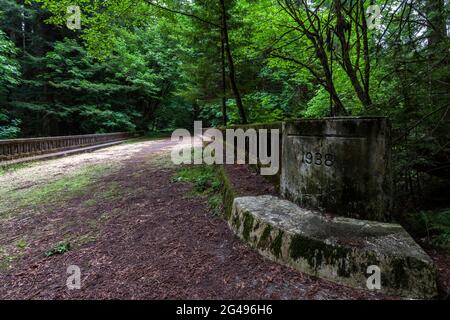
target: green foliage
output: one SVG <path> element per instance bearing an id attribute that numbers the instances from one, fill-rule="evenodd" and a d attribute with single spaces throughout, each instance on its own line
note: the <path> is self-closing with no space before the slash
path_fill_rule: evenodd
<path id="1" fill-rule="evenodd" d="M 80 109 L 80 115 L 83 119 L 83 127 L 84 131 L 89 132 L 105 133 L 109 132 L 132 131 L 136 130 L 136 125 L 132 121 L 131 116 L 125 113 L 116 111 L 108 110 L 109 105 L 105 105 L 104 108 L 107 110 L 100 110 L 98 104 L 94 106 L 83 106 Z"/>
<path id="2" fill-rule="evenodd" d="M 0 122 L 7 123 L 7 125 L 0 125 L 0 139 L 10 139 L 17 138 L 19 135 L 21 131 L 19 125 L 20 127 L 21 120 L 17 119 L 11 120 L 5 115 L 7 114 L 2 114 L 0 110 Z"/>
<path id="3" fill-rule="evenodd" d="M 20 120 L 18 119 L 12 118 L 8 110 L 3 107 L 7 100 L 10 90 L 11 90 L 20 83 L 20 67 L 15 57 L 17 51 L 12 42 L 7 39 L 4 32 L 0 29 L 0 139 L 8 139 L 17 137 L 20 133 Z M 1 11 L 0 16 L 2 16 Z"/>
<path id="4" fill-rule="evenodd" d="M 45 255 L 48 257 L 52 257 L 52 256 L 65 254 L 66 252 L 70 251 L 71 247 L 71 244 L 68 242 L 62 242 L 58 244 L 53 248 L 47 252 L 46 253 Z"/>
<path id="5" fill-rule="evenodd" d="M 408 215 L 404 222 L 407 227 L 412 234 L 417 237 L 424 238 L 433 246 L 448 250 L 450 251 L 450 209 L 440 211 L 423 211 Z"/>
<path id="6" fill-rule="evenodd" d="M 215 193 L 219 191 L 221 186 L 220 180 L 218 178 L 216 170 L 213 166 L 200 165 L 198 166 L 187 166 L 177 171 L 176 176 L 172 178 L 172 182 L 188 182 L 194 184 L 194 191 L 199 194 L 208 194 Z"/>
<path id="7" fill-rule="evenodd" d="M 7 39 L 4 32 L 0 30 L 0 98 L 4 99 L 5 93 L 6 95 L 8 89 L 13 87 L 19 84 L 20 71 L 20 67 L 15 58 L 17 51 L 12 42 Z"/>
<path id="8" fill-rule="evenodd" d="M 27 4 L 38 3 L 43 5 L 41 6 L 52 14 L 47 20 L 48 23 L 55 24 L 59 26 L 66 26 L 67 20 L 70 16 L 67 12 L 67 8 L 71 6 L 78 6 L 81 10 L 81 27 L 82 25 L 81 38 L 84 40 L 91 55 L 106 61 L 108 56 L 114 49 L 118 25 L 129 22 L 136 26 L 141 26 L 148 23 L 149 12 L 148 7 L 143 0 L 137 1 L 133 0 L 109 1 L 107 2 L 99 0 L 60 0 L 56 1 L 50 0 L 26 0 Z"/>
<path id="9" fill-rule="evenodd" d="M 211 196 L 208 199 L 208 204 L 209 208 L 215 216 L 219 216 L 221 214 L 222 210 L 222 196 L 219 194 Z"/>
<path id="10" fill-rule="evenodd" d="M 88 1 L 48 3 L 43 8 L 36 4 L 40 1 L 27 1 L 28 6 L 23 7 L 10 0 L 0 2 L 0 10 L 7 12 L 7 19 L 1 22 L 0 26 L 23 52 L 16 60 L 12 59 L 16 50 L 12 41 L 5 41 L 0 33 L 0 74 L 8 71 L 0 81 L 8 81 L 8 86 L 2 82 L 0 89 L 11 88 L 18 84 L 15 66 L 21 65 L 23 70 L 22 85 L 9 91 L 6 101 L 0 101 L 0 138 L 23 136 L 65 135 L 154 129 L 163 129 L 173 113 L 183 115 L 183 107 L 173 102 L 175 90 L 181 88 L 177 84 L 183 75 L 180 69 L 180 62 L 173 58 L 183 49 L 176 38 L 164 32 L 165 22 L 141 25 L 135 18 L 131 29 L 114 27 L 117 20 L 112 17 L 111 28 L 105 28 L 107 21 L 94 13 L 102 4 Z M 85 28 L 86 33 L 73 32 L 64 27 L 57 31 L 42 22 L 55 23 L 65 27 L 67 4 L 83 6 L 86 23 L 93 14 L 92 28 Z M 112 5 L 111 10 L 126 10 L 120 13 L 133 16 L 141 9 L 129 0 Z M 147 21 L 149 17 L 139 16 Z M 49 12 L 62 15 L 49 15 Z M 191 118 L 189 114 L 184 120 Z"/>
<path id="11" fill-rule="evenodd" d="M 186 166 L 178 170 L 175 176 L 171 178 L 172 183 L 187 182 L 193 184 L 194 191 L 194 195 L 207 196 L 208 198 L 208 206 L 211 213 L 215 216 L 219 216 L 222 212 L 222 196 L 221 192 L 222 188 L 222 183 L 218 172 L 214 166 L 199 165 L 193 165 L 189 166 Z"/>

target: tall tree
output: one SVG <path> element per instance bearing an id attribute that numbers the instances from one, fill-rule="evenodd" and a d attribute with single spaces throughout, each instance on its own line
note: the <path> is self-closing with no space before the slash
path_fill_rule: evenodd
<path id="1" fill-rule="evenodd" d="M 241 122 L 244 124 L 248 123 L 240 92 L 237 84 L 235 67 L 230 45 L 229 35 L 228 30 L 228 12 L 227 8 L 225 4 L 225 0 L 219 0 L 220 4 L 222 19 L 222 30 L 224 46 L 225 51 L 227 55 L 230 78 L 231 87 L 235 97 L 237 106 L 240 114 Z"/>
<path id="2" fill-rule="evenodd" d="M 135 25 L 140 25 L 148 23 L 146 20 L 146 13 L 148 18 L 160 15 L 173 14 L 189 18 L 202 23 L 217 30 L 218 35 L 223 34 L 228 65 L 230 85 L 237 105 L 242 123 L 247 123 L 247 119 L 240 92 L 237 82 L 236 73 L 228 31 L 228 7 L 224 0 L 219 0 L 216 7 L 219 11 L 221 18 L 221 22 L 219 24 L 197 14 L 196 13 L 197 2 L 201 5 L 203 1 L 169 1 L 164 4 L 150 0 L 143 0 L 137 1 L 125 0 L 118 2 L 83 2 L 81 7 L 82 13 L 83 37 L 85 40 L 89 50 L 94 54 L 100 57 L 107 55 L 111 52 L 111 43 L 108 39 L 114 38 L 115 28 L 124 24 Z M 64 25 L 66 21 L 66 10 L 68 6 L 77 4 L 70 0 L 36 0 L 55 15 L 49 20 L 55 24 Z"/>

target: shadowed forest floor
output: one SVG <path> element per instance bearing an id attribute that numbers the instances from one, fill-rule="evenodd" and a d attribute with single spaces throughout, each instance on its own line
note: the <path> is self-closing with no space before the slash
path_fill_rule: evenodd
<path id="1" fill-rule="evenodd" d="M 130 143 L 76 156 L 32 164 L 0 175 L 0 298 L 5 299 L 374 299 L 381 297 L 321 280 L 289 269 L 266 260 L 237 239 L 229 229 L 225 221 L 208 211 L 208 198 L 193 195 L 191 183 L 171 183 L 177 169 L 170 161 L 170 150 L 173 144 L 167 140 Z M 70 264 L 81 267 L 81 290 L 70 291 L 66 288 L 67 268 Z"/>

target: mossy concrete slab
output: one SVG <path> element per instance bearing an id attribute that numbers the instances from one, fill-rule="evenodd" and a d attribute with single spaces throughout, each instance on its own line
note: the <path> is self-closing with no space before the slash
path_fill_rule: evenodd
<path id="1" fill-rule="evenodd" d="M 301 271 L 345 285 L 368 290 L 367 281 L 370 276 L 367 272 L 369 266 L 378 266 L 381 271 L 381 293 L 409 298 L 431 298 L 437 295 L 436 278 L 436 271 L 432 261 L 400 225 L 367 221 L 341 217 L 327 217 L 315 211 L 303 209 L 292 202 L 269 196 L 235 198 L 231 215 L 228 220 L 230 226 L 238 236 L 255 248 L 263 255 L 273 260 Z"/>

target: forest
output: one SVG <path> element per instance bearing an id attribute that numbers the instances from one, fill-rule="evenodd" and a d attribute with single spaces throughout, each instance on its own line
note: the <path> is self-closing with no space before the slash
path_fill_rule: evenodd
<path id="1" fill-rule="evenodd" d="M 0 139 L 132 131 L 169 132 L 177 128 L 192 128 L 194 120 L 202 120 L 205 126 L 217 127 L 236 124 L 277 122 L 288 119 L 345 116 L 387 116 L 393 127 L 394 174 L 399 207 L 440 210 L 447 206 L 450 175 L 450 97 L 449 22 L 450 2 L 446 0 L 320 0 L 164 0 L 0 0 Z M 438 218 L 448 220 L 450 212 L 446 211 Z M 450 227 L 437 223 L 440 229 Z M 430 219 L 426 214 L 419 219 Z M 80 21 L 76 26 L 77 13 Z"/>

